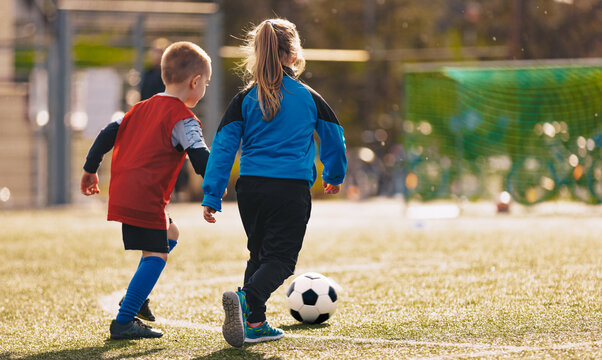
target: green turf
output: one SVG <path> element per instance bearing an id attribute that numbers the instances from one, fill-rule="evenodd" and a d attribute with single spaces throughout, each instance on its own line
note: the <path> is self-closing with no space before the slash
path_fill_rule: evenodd
<path id="1" fill-rule="evenodd" d="M 268 304 L 268 320 L 287 331 L 284 340 L 231 349 L 217 330 L 222 322 L 221 292 L 235 289 L 241 280 L 247 255 L 243 230 L 234 204 L 227 204 L 214 225 L 203 222 L 200 204 L 172 205 L 169 211 L 180 227 L 181 237 L 151 297 L 151 308 L 163 321 L 155 326 L 165 331 L 163 338 L 135 341 L 108 341 L 108 328 L 115 307 L 137 265 L 139 254 L 123 251 L 119 224 L 105 222 L 104 204 L 49 210 L 0 212 L 0 279 L 0 359 L 400 359 L 477 358 L 508 359 L 602 359 L 602 217 L 598 208 L 585 208 L 590 214 L 540 215 L 536 211 L 506 216 L 484 213 L 447 220 L 411 220 L 403 217 L 400 203 L 391 201 L 359 203 L 315 202 L 297 273 L 315 270 L 333 278 L 343 287 L 337 312 L 326 324 L 311 326 L 298 324 L 287 312 L 285 290 L 292 277 L 273 295 Z"/>

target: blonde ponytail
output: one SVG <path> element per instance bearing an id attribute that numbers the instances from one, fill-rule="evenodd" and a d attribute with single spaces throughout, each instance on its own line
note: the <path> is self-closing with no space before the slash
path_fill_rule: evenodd
<path id="1" fill-rule="evenodd" d="M 258 101 L 265 121 L 271 121 L 279 110 L 282 96 L 280 88 L 284 74 L 283 61 L 294 59 L 292 67 L 295 76 L 299 76 L 304 69 L 305 61 L 302 55 L 299 37 L 295 25 L 287 20 L 281 19 L 272 19 L 264 21 L 248 33 L 246 46 L 244 48 L 248 53 L 247 57 L 243 60 L 242 65 L 245 69 L 245 75 L 249 77 L 248 88 L 257 84 Z"/>
<path id="2" fill-rule="evenodd" d="M 257 89 L 260 107 L 265 120 L 269 121 L 273 119 L 280 107 L 280 101 L 281 95 L 280 88 L 282 81 L 283 73 L 282 64 L 279 55 L 278 38 L 271 22 L 267 20 L 260 25 L 255 41 L 255 48 L 257 67 L 255 75 L 255 80 L 257 84 Z"/>

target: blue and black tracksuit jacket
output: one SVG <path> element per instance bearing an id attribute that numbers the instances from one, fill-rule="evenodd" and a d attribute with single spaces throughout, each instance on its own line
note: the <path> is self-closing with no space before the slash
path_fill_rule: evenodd
<path id="1" fill-rule="evenodd" d="M 294 78 L 290 69 L 285 68 L 285 75 L 282 80 L 280 109 L 271 121 L 265 121 L 258 101 L 257 86 L 253 86 L 238 93 L 230 103 L 223 117 L 213 142 L 203 183 L 204 198 L 202 204 L 221 212 L 221 199 L 228 182 L 232 166 L 239 147 L 241 148 L 240 169 L 240 176 L 254 176 L 285 179 L 296 179 L 307 180 L 309 187 L 316 181 L 314 130 L 320 139 L 320 160 L 324 166 L 322 174 L 323 181 L 335 185 L 341 184 L 345 176 L 347 163 L 345 141 L 343 130 L 333 111 L 317 92 Z"/>

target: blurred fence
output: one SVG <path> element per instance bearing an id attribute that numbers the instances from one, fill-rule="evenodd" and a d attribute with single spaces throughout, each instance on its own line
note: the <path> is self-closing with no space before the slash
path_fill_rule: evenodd
<path id="1" fill-rule="evenodd" d="M 195 111 L 204 121 L 204 130 L 209 142 L 215 130 L 221 109 L 221 63 L 219 55 L 221 44 L 222 15 L 219 2 L 117 1 L 62 0 L 54 3 L 50 12 L 39 2 L 23 2 L 10 0 L 2 2 L 0 16 L 3 25 L 0 30 L 0 63 L 13 64 L 0 72 L 0 99 L 3 111 L 0 117 L 0 209 L 63 204 L 79 200 L 78 182 L 86 152 L 98 131 L 140 99 L 140 81 L 145 65 L 147 52 L 158 37 L 166 37 L 166 41 L 187 40 L 202 44 L 213 59 L 212 90 Z M 108 177 L 110 161 L 105 161 L 99 172 L 103 187 Z"/>
<path id="2" fill-rule="evenodd" d="M 0 133 L 0 206 L 10 201 L 14 206 L 26 206 L 32 204 L 35 200 L 35 194 L 33 190 L 36 185 L 33 173 L 37 166 L 34 155 L 34 131 L 26 119 L 27 109 L 27 88 L 21 84 L 3 83 L 0 87 L 0 107 L 2 111 L 2 125 Z"/>

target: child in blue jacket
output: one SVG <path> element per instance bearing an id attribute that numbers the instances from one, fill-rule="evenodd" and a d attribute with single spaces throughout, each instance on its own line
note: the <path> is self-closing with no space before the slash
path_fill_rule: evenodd
<path id="1" fill-rule="evenodd" d="M 236 187 L 239 211 L 248 240 L 249 258 L 244 276 L 244 287 L 224 293 L 222 300 L 225 312 L 223 336 L 230 345 L 240 347 L 245 342 L 256 342 L 280 339 L 284 336 L 283 331 L 268 324 L 266 320 L 266 302 L 270 296 L 294 271 L 305 233 L 311 210 L 310 186 L 316 181 L 314 130 L 320 138 L 320 160 L 324 165 L 322 180 L 325 194 L 338 194 L 346 172 L 346 151 L 343 131 L 333 111 L 317 92 L 297 79 L 304 69 L 305 62 L 302 56 L 299 36 L 294 24 L 284 19 L 265 20 L 250 32 L 247 47 L 250 51 L 245 63 L 250 80 L 247 87 L 236 95 L 228 106 L 213 142 L 203 183 L 204 199 L 204 219 L 211 223 L 215 222 L 214 212 L 221 211 L 222 196 L 227 185 L 236 154 L 241 147 L 240 174 Z"/>

